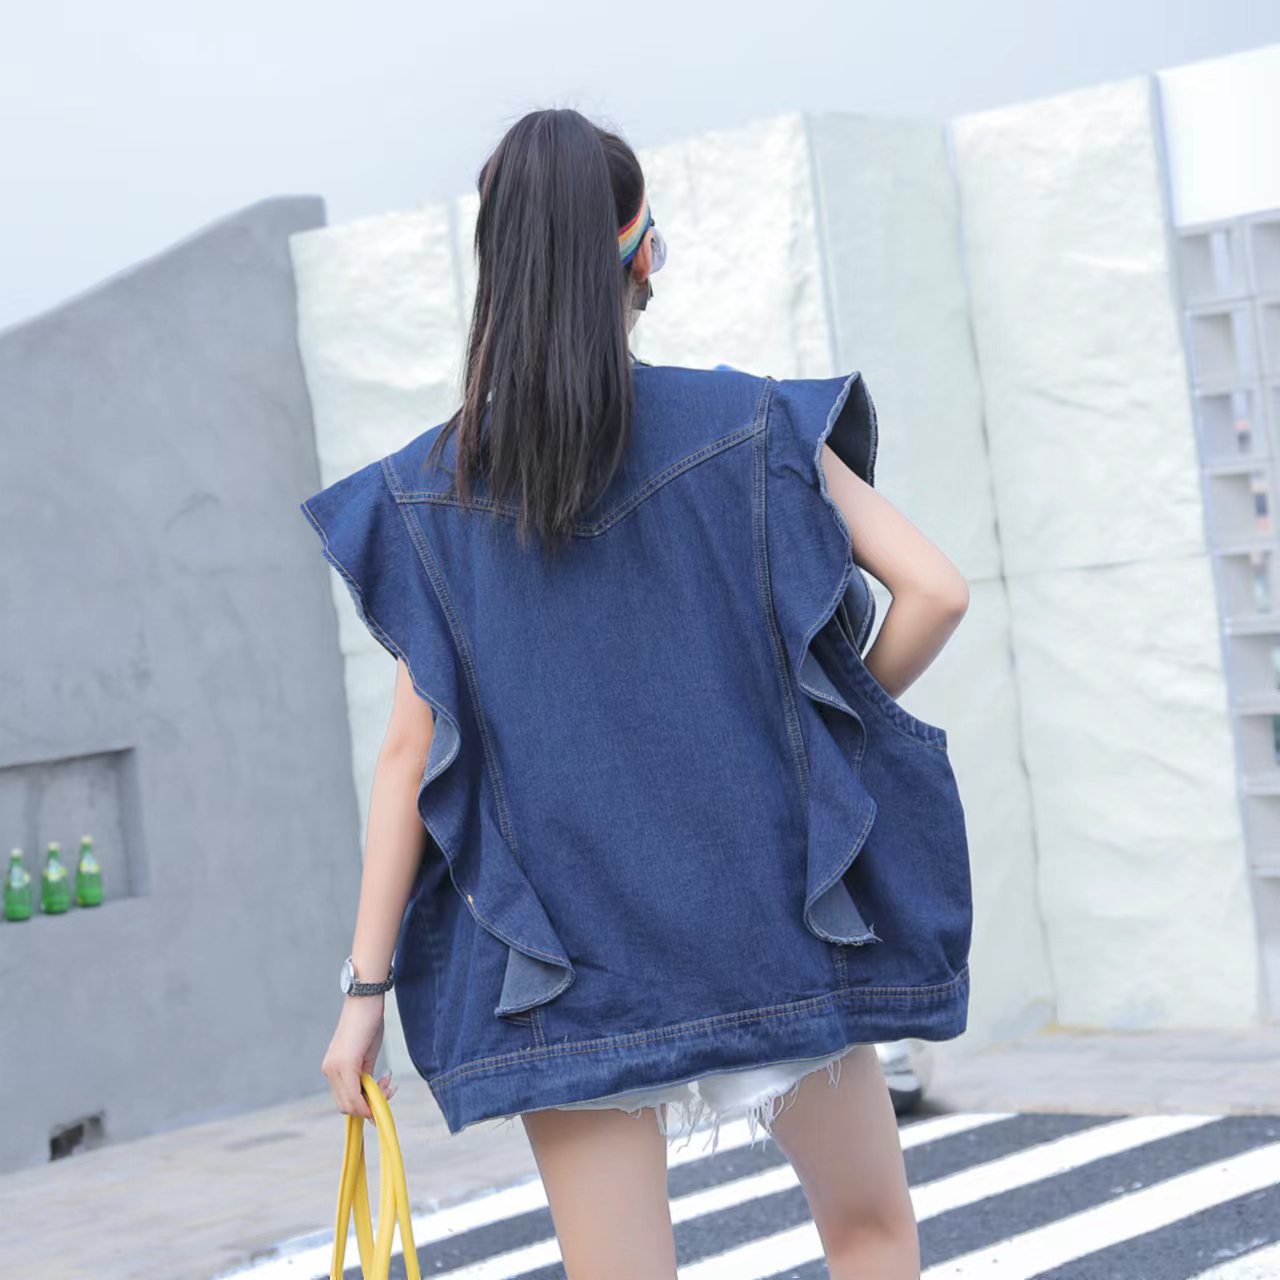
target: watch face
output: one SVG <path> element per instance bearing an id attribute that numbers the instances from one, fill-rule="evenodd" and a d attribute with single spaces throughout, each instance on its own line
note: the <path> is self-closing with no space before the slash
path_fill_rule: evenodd
<path id="1" fill-rule="evenodd" d="M 352 958 L 348 957 L 342 964 L 340 976 L 340 989 L 345 994 L 349 992 L 352 983 L 355 979 L 355 973 Z"/>

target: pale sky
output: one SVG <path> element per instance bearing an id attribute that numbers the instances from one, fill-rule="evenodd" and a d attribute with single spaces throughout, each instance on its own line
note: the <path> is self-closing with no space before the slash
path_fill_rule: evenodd
<path id="1" fill-rule="evenodd" d="M 899 6 L 793 0 L 789 3 L 654 1 L 625 10 L 579 0 L 537 6 L 500 0 L 452 6 L 393 0 L 360 6 L 323 0 L 220 0 L 220 4 L 121 0 L 113 4 L 51 1 L 8 8 L 0 51 L 0 148 L 5 170 L 0 215 L 0 327 L 34 314 L 238 208 L 275 194 L 317 193 L 325 198 L 331 223 L 472 190 L 478 166 L 506 127 L 527 109 L 571 105 L 624 133 L 637 148 L 796 109 L 945 117 L 1280 41 L 1280 4 L 1258 0 L 1099 0 L 1030 4 L 1025 0 L 938 0 Z"/>

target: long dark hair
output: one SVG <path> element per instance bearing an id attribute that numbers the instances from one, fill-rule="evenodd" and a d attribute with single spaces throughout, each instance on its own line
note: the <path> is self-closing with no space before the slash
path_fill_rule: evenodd
<path id="1" fill-rule="evenodd" d="M 518 537 L 525 543 L 534 530 L 552 550 L 564 543 L 575 520 L 604 490 L 626 451 L 634 398 L 628 323 L 635 285 L 619 254 L 618 230 L 635 216 L 644 193 L 644 177 L 633 150 L 617 135 L 598 126 L 572 108 L 531 111 L 511 126 L 484 164 L 478 178 L 480 200 L 474 239 L 479 272 L 467 350 L 463 404 L 443 426 L 427 460 L 438 460 L 450 433 L 458 433 L 452 489 L 466 499 L 478 477 L 487 478 L 490 498 L 516 514 Z"/>

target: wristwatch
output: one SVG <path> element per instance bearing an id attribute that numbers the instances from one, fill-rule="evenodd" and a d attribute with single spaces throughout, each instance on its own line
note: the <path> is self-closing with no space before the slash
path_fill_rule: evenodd
<path id="1" fill-rule="evenodd" d="M 340 989 L 345 995 L 360 996 L 370 996 L 384 993 L 393 987 L 395 975 L 395 966 L 392 962 L 388 978 L 381 982 L 364 982 L 357 980 L 353 958 L 349 955 L 342 965 L 340 976 Z"/>

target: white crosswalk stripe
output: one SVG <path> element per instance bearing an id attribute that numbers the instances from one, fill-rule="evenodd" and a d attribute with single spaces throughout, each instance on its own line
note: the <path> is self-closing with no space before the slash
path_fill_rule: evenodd
<path id="1" fill-rule="evenodd" d="M 1179 1251 L 1184 1233 L 1188 1241 L 1176 1266 L 1177 1280 L 1260 1280 L 1280 1276 L 1280 1226 L 1269 1220 L 1280 1197 L 1280 1128 L 1276 1119 L 1164 1114 L 1111 1118 L 971 1113 L 934 1117 L 909 1124 L 900 1130 L 902 1147 L 914 1161 L 911 1194 L 926 1250 L 925 1280 L 1031 1280 L 1062 1267 L 1071 1278 L 1095 1274 L 1088 1259 L 1106 1249 Z M 714 1154 L 699 1135 L 673 1144 L 667 1158 L 674 1177 L 671 1209 L 683 1258 L 678 1280 L 780 1280 L 798 1270 L 806 1277 L 824 1274 L 820 1239 L 804 1208 L 795 1174 L 775 1149 L 767 1159 L 744 1123 L 724 1125 Z M 456 1206 L 415 1215 L 412 1228 L 428 1274 L 452 1280 L 516 1280 L 564 1275 L 541 1181 L 536 1177 Z M 327 1276 L 332 1244 L 316 1235 L 281 1256 L 236 1274 L 250 1280 L 313 1280 Z M 1246 1201 L 1256 1193 L 1263 1199 L 1250 1210 Z M 347 1260 L 359 1257 L 352 1237 Z"/>
<path id="2" fill-rule="evenodd" d="M 1177 1117 L 1144 1117 L 1121 1121 L 1064 1137 L 911 1189 L 917 1221 L 1020 1187 L 1152 1140 L 1208 1123 L 1214 1116 L 1181 1116 Z M 822 1246 L 815 1227 L 809 1222 L 680 1270 L 680 1280 L 767 1280 L 779 1271 L 822 1258 Z"/>
<path id="3" fill-rule="evenodd" d="M 674 1198 L 671 1203 L 672 1222 L 676 1225 L 798 1185 L 792 1168 L 785 1164 L 761 1173 L 732 1180 L 702 1191 Z M 506 1280 L 554 1263 L 560 1258 L 558 1243 L 552 1238 L 464 1267 L 435 1273 L 450 1280 Z M 902 1144 L 905 1149 L 1005 1118 L 1003 1114 L 983 1113 L 942 1117 L 908 1127 L 902 1134 Z M 740 1131 L 724 1127 L 716 1154 L 748 1144 L 745 1123 Z M 669 1168 L 688 1161 L 688 1148 L 671 1153 Z M 688 1145 L 696 1150 L 697 1140 Z"/>
<path id="4" fill-rule="evenodd" d="M 733 1180 L 703 1191 L 672 1199 L 672 1222 L 677 1224 L 796 1185 L 796 1177 L 788 1164 L 758 1174 Z M 554 1263 L 560 1258 L 558 1245 L 554 1238 L 548 1238 L 465 1267 L 436 1272 L 450 1280 L 505 1280 Z M 948 1116 L 914 1126 L 903 1133 L 904 1148 L 1005 1118 L 1002 1114 L 988 1113 L 978 1115 Z M 725 1127 L 717 1144 L 717 1154 L 748 1145 L 747 1125 L 739 1127 Z M 675 1167 L 705 1156 L 696 1137 L 689 1144 L 679 1143 L 669 1157 L 669 1167 Z M 545 1195 L 539 1195 L 539 1204 L 546 1206 Z M 439 1225 L 428 1221 L 432 1230 L 437 1230 Z"/>
<path id="5" fill-rule="evenodd" d="M 968 1280 L 980 1276 L 992 1280 L 1032 1280 L 1044 1272 L 1123 1241 L 1170 1224 L 1206 1208 L 1280 1182 L 1280 1143 L 1274 1143 L 1213 1165 L 1187 1172 L 1107 1203 L 925 1271 L 924 1280 Z"/>
<path id="6" fill-rule="evenodd" d="M 1280 1275 L 1280 1244 L 1274 1244 L 1233 1259 L 1202 1273 L 1196 1280 L 1273 1280 Z"/>
<path id="7" fill-rule="evenodd" d="M 536 1177 L 449 1208 L 412 1216 L 413 1239 L 420 1248 L 548 1206 L 541 1179 Z M 789 1164 L 763 1174 L 729 1182 L 703 1193 L 695 1193 L 672 1202 L 673 1221 L 681 1221 L 796 1183 Z M 513 1276 L 559 1260 L 558 1245 L 550 1238 L 466 1268 L 436 1273 L 457 1280 L 486 1280 L 491 1276 Z M 290 1280 L 323 1275 L 329 1266 L 332 1249 L 331 1236 L 329 1242 L 291 1250 L 288 1254 L 235 1274 L 254 1280 Z M 935 1117 L 912 1124 L 902 1131 L 903 1150 L 1008 1118 L 1010 1113 L 986 1113 L 961 1113 Z M 709 1157 L 705 1133 L 698 1132 L 674 1142 L 667 1157 L 669 1170 Z M 751 1140 L 746 1120 L 723 1124 L 714 1154 L 721 1155 L 748 1146 Z M 357 1257 L 354 1229 L 348 1234 L 348 1258 Z M 398 1234 L 392 1256 L 402 1253 Z M 740 1184 L 755 1183 L 754 1189 Z"/>

